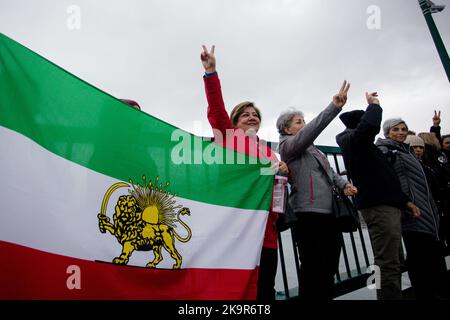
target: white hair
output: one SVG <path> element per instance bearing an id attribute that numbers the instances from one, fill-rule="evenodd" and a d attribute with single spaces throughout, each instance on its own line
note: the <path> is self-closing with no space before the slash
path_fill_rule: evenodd
<path id="1" fill-rule="evenodd" d="M 291 107 L 281 113 L 276 122 L 276 126 L 278 130 L 278 132 L 282 135 L 286 135 L 285 129 L 289 128 L 292 124 L 293 117 L 297 115 L 304 119 L 304 113 L 300 111 L 294 108 L 295 107 Z"/>

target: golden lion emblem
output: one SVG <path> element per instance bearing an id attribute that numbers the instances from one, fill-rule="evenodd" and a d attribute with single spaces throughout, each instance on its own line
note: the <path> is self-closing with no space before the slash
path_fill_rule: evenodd
<path id="1" fill-rule="evenodd" d="M 104 233 L 108 231 L 115 237 L 122 246 L 122 251 L 119 257 L 113 259 L 112 263 L 126 265 L 134 251 L 154 251 L 154 259 L 145 266 L 154 269 L 163 259 L 160 248 L 164 247 L 175 261 L 172 269 L 180 269 L 182 262 L 182 257 L 175 247 L 175 238 L 184 243 L 190 241 L 192 234 L 190 228 L 180 219 L 180 215 L 190 215 L 190 209 L 179 205 L 175 205 L 174 195 L 164 190 L 169 186 L 168 182 L 163 189 L 162 183 L 158 184 L 158 176 L 153 186 L 151 181 L 146 185 L 146 179 L 143 175 L 144 185 L 135 185 L 130 181 L 133 190 L 129 189 L 130 195 L 121 195 L 116 204 L 112 224 L 106 213 L 106 207 L 111 194 L 120 187 L 131 187 L 126 183 L 120 182 L 115 184 L 108 189 L 104 196 L 101 211 L 98 215 L 100 232 Z M 178 221 L 186 229 L 188 234 L 185 238 L 180 237 L 174 229 Z"/>

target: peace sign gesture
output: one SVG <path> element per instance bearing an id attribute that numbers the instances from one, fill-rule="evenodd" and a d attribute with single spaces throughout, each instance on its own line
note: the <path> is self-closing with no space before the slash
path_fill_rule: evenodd
<path id="1" fill-rule="evenodd" d="M 344 81 L 338 93 L 339 94 L 334 95 L 333 98 L 333 103 L 336 107 L 341 108 L 344 106 L 347 100 L 347 93 L 350 87 L 350 85 L 345 79 Z"/>
<path id="2" fill-rule="evenodd" d="M 433 121 L 433 126 L 437 127 L 438 126 L 440 125 L 441 119 L 440 117 L 441 111 L 436 112 L 436 110 L 434 110 L 434 115 L 432 119 Z"/>
<path id="3" fill-rule="evenodd" d="M 216 68 L 216 61 L 214 53 L 215 49 L 215 48 L 214 44 L 211 48 L 211 52 L 210 50 L 209 52 L 206 46 L 202 45 L 203 51 L 201 54 L 201 60 L 204 68 L 207 73 L 212 73 L 216 71 L 215 66 Z"/>

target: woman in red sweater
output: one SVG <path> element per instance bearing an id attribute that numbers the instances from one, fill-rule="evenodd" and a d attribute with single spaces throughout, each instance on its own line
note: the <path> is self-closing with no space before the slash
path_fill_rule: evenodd
<path id="1" fill-rule="evenodd" d="M 278 160 L 275 154 L 266 143 L 258 138 L 257 133 L 260 127 L 261 119 L 261 114 L 259 109 L 251 102 L 243 102 L 234 107 L 230 115 L 226 111 L 222 95 L 220 83 L 216 70 L 216 61 L 214 53 L 214 45 L 209 52 L 204 45 L 201 55 L 201 59 L 205 72 L 204 79 L 208 108 L 207 115 L 214 132 L 215 141 L 235 150 L 239 152 L 256 156 L 260 159 L 269 160 L 277 165 L 279 171 L 287 173 L 288 169 L 286 164 Z M 274 286 L 277 267 L 277 241 L 278 233 L 276 227 L 276 221 L 278 217 L 275 212 L 270 211 L 266 227 L 259 269 L 257 293 L 257 300 L 270 301 L 275 300 L 275 291 Z"/>

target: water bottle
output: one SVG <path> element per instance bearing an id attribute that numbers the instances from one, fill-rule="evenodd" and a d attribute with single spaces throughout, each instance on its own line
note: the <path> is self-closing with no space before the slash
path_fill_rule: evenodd
<path id="1" fill-rule="evenodd" d="M 284 213 L 285 207 L 285 195 L 287 182 L 288 180 L 287 176 L 285 176 L 277 174 L 274 178 L 273 198 L 272 201 L 272 211 L 278 213 Z"/>

